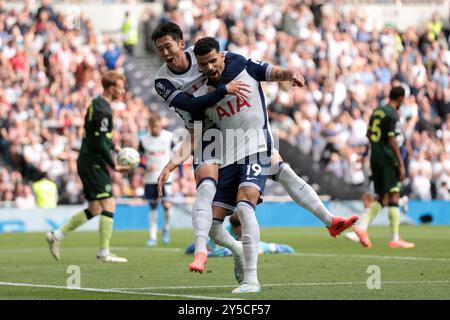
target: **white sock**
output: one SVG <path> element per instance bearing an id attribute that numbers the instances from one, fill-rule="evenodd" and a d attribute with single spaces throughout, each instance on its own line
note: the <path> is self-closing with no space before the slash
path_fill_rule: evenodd
<path id="1" fill-rule="evenodd" d="M 53 233 L 56 239 L 56 240 L 61 241 L 64 237 L 64 233 L 59 229 L 58 229 L 53 232 Z"/>
<path id="2" fill-rule="evenodd" d="M 109 249 L 100 249 L 99 254 L 99 255 L 104 257 L 110 254 L 110 253 Z"/>
<path id="3" fill-rule="evenodd" d="M 312 213 L 328 227 L 330 227 L 332 223 L 333 214 L 326 208 L 313 188 L 302 179 L 298 177 L 289 165 L 284 163 L 280 166 L 276 181 L 278 181 L 284 188 L 292 199 L 299 205 Z"/>
<path id="4" fill-rule="evenodd" d="M 249 283 L 259 284 L 257 273 L 257 266 L 259 250 L 260 231 L 258 222 L 256 218 L 254 207 L 246 202 L 241 201 L 236 204 L 237 213 L 241 222 L 242 230 L 242 241 L 244 261 L 244 282 Z"/>
<path id="5" fill-rule="evenodd" d="M 216 185 L 212 180 L 206 179 L 201 182 L 197 188 L 196 199 L 194 203 L 192 215 L 192 225 L 193 225 L 195 241 L 194 240 L 195 248 L 195 254 L 199 252 L 204 252 L 207 256 L 207 247 L 208 235 L 210 231 L 212 224 L 213 217 L 212 208 L 212 204 L 216 191 Z"/>
<path id="6" fill-rule="evenodd" d="M 168 231 L 170 230 L 171 214 L 171 209 L 169 208 L 170 209 L 166 209 L 164 210 L 165 216 L 165 221 L 164 228 L 163 226 L 164 231 Z"/>
<path id="7" fill-rule="evenodd" d="M 368 219 L 364 216 L 368 214 L 367 213 L 365 213 L 361 215 L 359 220 L 357 224 L 358 227 L 362 229 L 367 231 L 368 229 L 369 224 Z"/>
<path id="8" fill-rule="evenodd" d="M 223 226 L 222 221 L 217 220 L 213 220 L 211 228 L 209 234 L 211 238 L 216 244 L 226 248 L 230 250 L 234 255 L 242 255 L 243 250 L 242 247 L 242 243 L 234 239 L 231 235 Z"/>
<path id="9" fill-rule="evenodd" d="M 400 239 L 399 233 L 394 233 L 396 232 L 392 233 L 392 241 L 399 241 Z"/>
<path id="10" fill-rule="evenodd" d="M 150 215 L 149 219 L 150 225 L 149 234 L 150 240 L 157 240 L 157 224 L 158 216 L 157 209 L 153 209 L 150 211 Z"/>

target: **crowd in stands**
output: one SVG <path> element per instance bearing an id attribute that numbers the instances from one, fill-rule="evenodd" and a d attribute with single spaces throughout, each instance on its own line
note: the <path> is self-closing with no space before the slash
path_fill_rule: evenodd
<path id="1" fill-rule="evenodd" d="M 199 37 L 212 36 L 219 40 L 222 49 L 301 71 L 307 80 L 305 88 L 294 88 L 289 84 L 266 83 L 264 86 L 272 127 L 281 138 L 289 140 L 305 153 L 309 154 L 328 171 L 354 185 L 364 184 L 369 176 L 366 133 L 369 116 L 374 108 L 384 103 L 391 84 L 402 84 L 407 90 L 408 96 L 400 110 L 403 136 L 410 145 L 408 192 L 411 197 L 422 199 L 450 199 L 450 97 L 449 78 L 450 56 L 448 36 L 437 13 L 426 24 L 399 31 L 394 24 L 377 29 L 371 18 L 355 11 L 330 6 L 318 1 L 284 1 L 281 10 L 273 10 L 273 4 L 261 0 L 243 1 L 194 0 L 190 11 L 181 10 L 177 0 L 165 0 L 162 16 L 154 18 L 160 21 L 170 20 L 180 25 L 192 46 Z M 54 10 L 48 0 L 42 0 L 38 9 L 34 11 L 27 1 L 20 10 L 6 10 L 0 0 L 0 190 L 0 201 L 12 201 L 19 207 L 28 208 L 33 206 L 31 184 L 42 171 L 59 186 L 59 203 L 79 203 L 83 201 L 82 186 L 77 174 L 76 161 L 82 138 L 83 115 L 91 99 L 101 92 L 100 74 L 109 69 L 121 69 L 126 57 L 119 43 L 111 36 L 94 29 L 92 21 L 83 16 L 73 18 Z M 142 99 L 128 91 L 123 102 L 113 103 L 116 144 L 138 148 L 139 136 L 147 131 L 149 118 L 156 110 L 147 106 Z M 143 168 L 138 168 L 130 174 L 112 173 L 114 196 L 134 197 L 143 195 Z M 176 198 L 195 195 L 195 184 L 189 165 L 172 187 Z"/>
<path id="2" fill-rule="evenodd" d="M 267 83 L 264 87 L 268 102 L 272 129 L 277 131 L 280 138 L 287 139 L 297 146 L 330 172 L 352 185 L 361 185 L 367 183 L 370 173 L 368 152 L 367 127 L 370 115 L 377 106 L 387 102 L 387 95 L 392 84 L 405 86 L 408 96 L 399 113 L 403 138 L 399 137 L 399 143 L 408 147 L 409 178 L 405 182 L 405 190 L 412 198 L 425 199 L 437 198 L 450 200 L 448 188 L 450 184 L 450 97 L 449 78 L 450 56 L 448 32 L 444 32 L 444 24 L 438 13 L 434 14 L 425 25 L 413 26 L 401 31 L 392 23 L 378 28 L 373 18 L 356 10 L 328 5 L 321 1 L 284 1 L 282 10 L 275 10 L 264 1 L 194 1 L 193 15 L 177 10 L 177 1 L 167 1 L 166 12 L 163 18 L 178 23 L 187 33 L 192 45 L 199 37 L 212 36 L 219 40 L 222 48 L 258 60 L 262 60 L 300 71 L 305 75 L 307 85 L 303 88 L 293 88 L 288 84 Z"/>
<path id="3" fill-rule="evenodd" d="M 4 3 L 0 1 L 0 153 L 0 200 L 22 208 L 29 208 L 35 206 L 32 189 L 33 184 L 44 171 L 48 178 L 57 184 L 59 192 L 59 203 L 80 203 L 84 201 L 81 182 L 77 174 L 76 161 L 81 144 L 85 111 L 94 97 L 101 93 L 101 76 L 106 70 L 121 69 L 125 59 L 119 44 L 108 34 L 94 30 L 92 21 L 83 16 L 71 17 L 54 10 L 48 0 L 43 0 L 36 11 L 31 9 L 27 1 L 20 10 L 4 9 Z M 115 120 L 115 141 L 118 145 L 138 147 L 138 137 L 147 131 L 149 119 L 153 112 L 137 97 L 127 91 L 124 101 L 112 103 Z M 127 176 L 116 172 L 112 175 L 114 196 L 143 196 L 143 168 L 139 168 Z M 192 195 L 191 182 L 188 177 L 174 187 L 175 193 Z"/>

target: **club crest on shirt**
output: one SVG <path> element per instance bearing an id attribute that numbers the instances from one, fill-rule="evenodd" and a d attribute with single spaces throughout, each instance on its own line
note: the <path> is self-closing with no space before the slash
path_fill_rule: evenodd
<path id="1" fill-rule="evenodd" d="M 155 87 L 156 90 L 158 94 L 163 95 L 165 93 L 166 89 L 166 88 L 162 82 L 156 82 Z"/>

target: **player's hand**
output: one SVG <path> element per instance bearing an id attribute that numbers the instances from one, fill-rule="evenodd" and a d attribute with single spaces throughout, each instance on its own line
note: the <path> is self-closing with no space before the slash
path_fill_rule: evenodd
<path id="1" fill-rule="evenodd" d="M 231 95 L 235 95 L 238 99 L 243 100 L 248 97 L 247 93 L 252 93 L 249 89 L 250 85 L 246 84 L 239 80 L 234 80 L 230 82 L 226 85 L 226 87 L 227 93 Z"/>
<path id="2" fill-rule="evenodd" d="M 293 76 L 292 77 L 292 82 L 293 86 L 303 87 L 305 84 L 305 78 L 298 72 L 294 72 Z"/>
<path id="3" fill-rule="evenodd" d="M 157 180 L 157 184 L 158 196 L 161 197 L 163 196 L 163 188 L 170 175 L 170 171 L 168 167 L 164 167 L 159 176 Z"/>
<path id="4" fill-rule="evenodd" d="M 114 168 L 115 171 L 120 172 L 127 172 L 132 170 L 131 166 L 127 165 L 123 166 L 125 165 L 120 165 L 116 164 Z"/>
<path id="5" fill-rule="evenodd" d="M 405 167 L 404 166 L 400 166 L 399 169 L 399 180 L 402 181 L 405 179 L 406 175 Z"/>
<path id="6" fill-rule="evenodd" d="M 114 151 L 117 153 L 119 153 L 121 149 L 121 147 L 116 145 L 114 148 Z"/>

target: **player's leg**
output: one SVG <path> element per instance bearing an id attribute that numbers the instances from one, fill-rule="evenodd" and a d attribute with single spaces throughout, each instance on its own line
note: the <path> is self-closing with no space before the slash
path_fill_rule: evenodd
<path id="1" fill-rule="evenodd" d="M 77 213 L 66 223 L 54 231 L 46 233 L 46 239 L 49 245 L 51 254 L 56 260 L 60 260 L 60 244 L 66 234 L 76 229 L 97 215 L 101 213 L 101 207 L 98 201 L 96 201 L 97 195 L 103 191 L 97 182 L 100 170 L 96 169 L 93 164 L 84 162 L 83 159 L 78 159 L 77 164 L 78 173 L 83 185 L 83 190 L 86 200 L 88 200 L 88 208 Z"/>
<path id="2" fill-rule="evenodd" d="M 382 204 L 382 200 L 380 200 L 380 196 L 370 194 L 366 193 L 367 194 L 364 194 L 362 198 L 363 202 L 365 205 L 366 211 L 361 218 L 360 222 L 357 227 L 364 229 L 364 230 L 368 230 L 369 225 L 378 214 L 381 210 L 383 206 Z"/>
<path id="3" fill-rule="evenodd" d="M 355 215 L 348 218 L 333 215 L 325 206 L 313 188 L 297 175 L 287 163 L 284 163 L 282 158 L 278 152 L 274 152 L 271 157 L 271 176 L 273 180 L 279 182 L 284 188 L 289 195 L 297 204 L 311 212 L 320 220 L 321 220 L 328 229 L 330 234 L 334 237 L 338 235 L 346 229 L 353 225 L 358 220 L 358 216 Z"/>
<path id="4" fill-rule="evenodd" d="M 147 242 L 147 246 L 157 246 L 157 234 L 158 218 L 157 207 L 158 203 L 157 200 L 158 196 L 157 189 L 157 185 L 153 184 L 146 184 L 144 194 L 145 199 L 149 202 L 149 214 L 148 218 L 149 224 L 149 238 Z"/>
<path id="5" fill-rule="evenodd" d="M 384 194 L 385 184 L 385 179 L 383 173 L 383 164 L 379 166 L 371 163 L 371 168 L 372 174 L 371 179 L 373 183 L 374 193 L 377 196 L 370 198 L 366 199 L 366 201 L 368 208 L 366 212 L 362 217 L 359 224 L 353 228 L 359 239 L 361 245 L 368 248 L 372 248 L 372 244 L 367 231 L 368 227 L 371 222 L 378 214 L 382 209 L 386 202 L 387 205 L 388 200 Z"/>
<path id="6" fill-rule="evenodd" d="M 234 293 L 245 293 L 258 292 L 262 289 L 259 284 L 257 272 L 257 265 L 259 252 L 260 232 L 255 210 L 260 196 L 260 191 L 253 187 L 247 186 L 243 186 L 239 188 L 236 207 L 238 216 L 242 226 L 242 242 L 244 262 L 244 276 L 241 286 L 231 291 Z"/>
<path id="7" fill-rule="evenodd" d="M 149 203 L 149 233 L 149 238 L 147 242 L 148 247 L 149 246 L 156 246 L 157 244 L 157 239 L 158 219 L 158 215 L 157 208 L 158 202 L 157 204 L 156 198 L 155 200 L 151 200 Z"/>
<path id="8" fill-rule="evenodd" d="M 372 191 L 367 191 L 362 194 L 361 199 L 363 203 L 364 209 L 364 213 L 362 213 L 357 225 L 354 226 L 354 231 L 349 232 L 345 233 L 345 237 L 350 240 L 357 242 L 360 242 L 361 237 L 357 235 L 356 231 L 357 229 L 359 234 L 363 235 L 367 230 L 371 220 L 376 216 L 369 213 L 369 209 L 376 200 L 378 203 L 377 197 L 374 193 L 373 187 L 373 183 L 371 183 L 371 187 Z M 361 243 L 361 244 L 366 247 L 369 245 Z M 368 238 L 368 233 L 366 233 L 366 234 Z"/>
<path id="9" fill-rule="evenodd" d="M 172 206 L 171 202 L 167 200 L 167 198 L 170 194 L 170 184 L 168 183 L 163 187 L 162 203 L 164 211 L 164 215 L 165 221 L 164 219 L 163 234 L 162 239 L 164 244 L 168 244 L 170 241 L 170 237 L 171 215 L 171 206 Z"/>
<path id="10" fill-rule="evenodd" d="M 242 284 L 237 288 L 232 291 L 232 293 L 244 293 L 261 292 L 257 272 L 257 267 L 259 251 L 260 233 L 259 225 L 256 216 L 255 209 L 264 192 L 265 185 L 271 165 L 271 159 L 265 154 L 261 153 L 247 157 L 245 164 L 239 165 L 239 182 L 236 206 L 237 214 L 241 223 L 241 236 L 243 249 L 244 265 L 244 278 Z"/>
<path id="11" fill-rule="evenodd" d="M 52 232 L 48 232 L 46 235 L 46 238 L 49 245 L 51 254 L 56 260 L 60 260 L 60 244 L 66 234 L 76 229 L 91 219 L 95 216 L 101 213 L 101 209 L 100 204 L 96 201 L 90 201 L 88 208 L 81 211 L 72 216 L 68 222 Z"/>
<path id="12" fill-rule="evenodd" d="M 162 203 L 164 210 L 164 215 L 165 221 L 164 219 L 163 234 L 162 239 L 164 244 L 168 244 L 170 241 L 170 235 L 171 215 L 171 204 L 169 201 L 165 200 L 165 195 L 163 195 L 164 199 L 163 198 Z"/>
<path id="13" fill-rule="evenodd" d="M 388 204 L 388 213 L 390 222 L 391 236 L 392 236 L 391 240 L 388 244 L 389 247 L 394 248 L 414 248 L 416 244 L 409 242 L 403 241 L 400 237 L 399 233 L 400 219 L 400 214 L 399 203 L 401 182 L 398 178 L 398 168 L 390 166 L 392 167 L 386 167 L 385 172 L 386 185 L 385 187 L 388 192 L 386 192 L 386 201 Z"/>
<path id="14" fill-rule="evenodd" d="M 99 252 L 97 256 L 97 261 L 102 262 L 127 262 L 126 258 L 119 257 L 115 255 L 110 252 L 110 241 L 112 236 L 115 208 L 115 200 L 113 197 L 110 197 L 99 200 L 102 211 L 101 212 L 99 225 L 100 241 L 100 248 Z"/>
<path id="15" fill-rule="evenodd" d="M 194 265 L 198 265 L 206 263 L 207 255 L 207 249 L 208 235 L 211 228 L 213 216 L 212 211 L 212 203 L 215 195 L 218 176 L 218 164 L 200 164 L 196 169 L 195 173 L 197 186 L 197 192 L 195 201 L 193 206 L 192 221 L 194 231 L 195 243 Z"/>
<path id="16" fill-rule="evenodd" d="M 244 271 L 243 273 L 244 261 L 243 254 L 242 243 L 236 239 L 224 228 L 223 223 L 226 216 L 234 211 L 231 206 L 227 208 L 222 206 L 213 205 L 213 221 L 209 235 L 212 241 L 216 244 L 228 249 L 232 252 L 234 260 L 234 271 L 236 279 L 240 284 L 243 280 Z"/>

